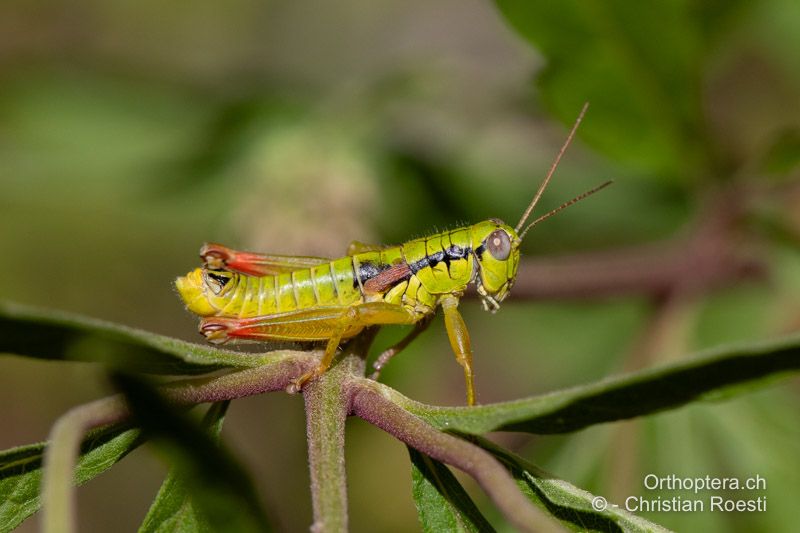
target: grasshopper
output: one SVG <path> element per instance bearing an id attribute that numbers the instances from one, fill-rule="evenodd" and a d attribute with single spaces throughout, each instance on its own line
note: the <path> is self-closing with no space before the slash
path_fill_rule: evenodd
<path id="1" fill-rule="evenodd" d="M 330 365 L 341 342 L 354 336 L 370 325 L 406 324 L 416 326 L 405 338 L 381 354 L 374 364 L 376 378 L 382 366 L 427 327 L 437 307 L 441 307 L 449 340 L 457 361 L 464 369 L 468 405 L 475 405 L 471 347 L 466 325 L 457 307 L 468 286 L 474 283 L 485 310 L 495 312 L 508 295 L 517 275 L 522 239 L 534 225 L 612 183 L 607 182 L 569 201 L 525 226 L 527 220 L 550 180 L 586 111 L 585 105 L 535 196 L 514 228 L 495 218 L 413 240 L 397 246 L 379 246 L 353 242 L 344 257 L 338 259 L 260 254 L 234 250 L 218 244 L 204 244 L 200 253 L 204 265 L 177 279 L 176 286 L 188 309 L 202 317 L 199 330 L 211 343 L 220 343 L 236 339 L 260 341 L 328 341 L 318 367 L 296 379 L 289 387 L 289 392 L 298 392 L 304 384 L 324 373 Z"/>

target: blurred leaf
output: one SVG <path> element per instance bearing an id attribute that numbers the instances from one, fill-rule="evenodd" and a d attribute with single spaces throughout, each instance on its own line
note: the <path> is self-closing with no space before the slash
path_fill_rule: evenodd
<path id="1" fill-rule="evenodd" d="M 263 358 L 256 355 L 225 350 L 196 344 L 78 315 L 48 310 L 42 310 L 9 303 L 0 303 L 0 353 L 47 359 L 97 362 L 132 371 L 160 374 L 192 374 L 205 373 L 227 367 L 251 367 L 259 365 Z"/>
<path id="2" fill-rule="evenodd" d="M 0 531 L 10 531 L 40 508 L 40 487 L 42 472 L 42 461 L 45 448 L 44 442 L 10 449 L 0 452 Z M 105 471 L 139 445 L 143 441 L 139 437 L 139 431 L 126 425 L 116 425 L 90 433 L 84 441 L 76 470 L 76 482 L 80 485 Z"/>
<path id="3" fill-rule="evenodd" d="M 412 492 L 422 527 L 424 532 L 455 531 L 464 532 L 495 531 L 482 515 L 466 492 L 455 477 L 445 465 L 409 447 L 408 449 L 412 463 Z"/>
<path id="4" fill-rule="evenodd" d="M 479 437 L 466 437 L 491 453 L 509 469 L 523 492 L 526 496 L 575 531 L 622 532 L 640 532 L 669 531 L 664 528 L 610 504 L 600 512 L 592 506 L 597 496 L 578 488 L 563 480 L 558 479 L 529 463 L 524 459 L 499 447 L 487 440 Z"/>
<path id="5" fill-rule="evenodd" d="M 197 509 L 190 495 L 191 491 L 188 486 L 189 481 L 182 475 L 178 469 L 174 468 L 170 471 L 140 528 L 140 533 L 164 531 L 191 532 L 213 530 L 211 521 L 206 518 L 201 509 Z M 218 443 L 225 415 L 229 402 L 214 403 L 209 409 L 204 417 L 203 426 L 208 428 L 210 436 Z"/>
<path id="6" fill-rule="evenodd" d="M 286 96 L 275 94 L 266 96 L 262 87 L 256 96 L 248 96 L 221 103 L 193 145 L 194 150 L 174 167 L 166 169 L 168 172 L 153 183 L 153 190 L 160 198 L 163 194 L 182 193 L 204 187 L 216 180 L 224 180 L 227 167 L 237 164 L 251 147 L 258 132 L 278 130 L 299 118 L 305 108 Z"/>
<path id="7" fill-rule="evenodd" d="M 424 218 L 427 224 L 446 224 L 455 220 L 469 220 L 471 214 L 463 202 L 453 193 L 457 183 L 463 182 L 463 172 L 451 161 L 442 161 L 430 154 L 401 147 L 393 147 L 386 156 L 392 172 L 406 179 L 415 181 L 417 188 L 425 193 L 424 197 L 416 198 L 413 205 L 403 205 L 403 209 L 410 211 L 408 216 L 412 219 Z"/>
<path id="8" fill-rule="evenodd" d="M 200 524 L 207 524 L 212 531 L 263 532 L 271 529 L 247 472 L 201 428 L 176 410 L 161 397 L 155 389 L 138 378 L 119 374 L 114 377 L 114 383 L 124 393 L 133 417 L 148 438 L 152 438 L 166 454 L 181 478 L 196 508 L 203 517 Z M 163 495 L 164 512 L 176 503 L 171 495 Z M 191 524 L 177 523 L 173 527 L 189 528 Z M 211 417 L 223 415 L 216 410 Z"/>
<path id="9" fill-rule="evenodd" d="M 668 365 L 542 395 L 513 401 L 469 407 L 440 407 L 427 405 L 401 398 L 396 401 L 412 412 L 425 419 L 438 428 L 473 434 L 481 434 L 491 431 L 522 431 L 541 434 L 570 432 L 595 424 L 640 416 L 678 407 L 689 402 L 712 398 L 729 397 L 753 390 L 759 380 L 800 369 L 800 335 L 795 334 L 782 339 L 724 347 Z"/>
<path id="10" fill-rule="evenodd" d="M 497 5 L 510 24 L 535 46 L 545 57 L 547 64 L 537 80 L 541 98 L 547 107 L 566 123 L 573 122 L 583 102 L 591 102 L 590 112 L 578 133 L 593 146 L 619 160 L 639 165 L 643 172 L 685 178 L 684 169 L 707 169 L 704 117 L 701 107 L 701 78 L 709 41 L 736 10 L 739 2 L 715 2 L 696 8 L 689 0 L 666 2 L 629 2 L 617 0 L 603 2 L 524 0 L 496 0 Z"/>

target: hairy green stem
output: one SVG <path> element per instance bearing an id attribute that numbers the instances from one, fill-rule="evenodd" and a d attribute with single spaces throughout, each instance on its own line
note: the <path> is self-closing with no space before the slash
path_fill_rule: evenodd
<path id="1" fill-rule="evenodd" d="M 76 530 L 75 501 L 73 486 L 74 482 L 74 475 L 81 443 L 87 431 L 102 426 L 121 421 L 129 415 L 121 396 L 113 396 L 73 408 L 58 419 L 51 432 L 49 442 L 45 452 L 42 494 L 43 513 L 42 526 L 43 533 L 70 533 Z"/>
<path id="2" fill-rule="evenodd" d="M 318 363 L 318 357 L 314 357 L 308 352 L 283 352 L 263 365 L 216 376 L 178 380 L 159 387 L 159 391 L 164 395 L 166 399 L 179 405 L 189 405 L 230 400 L 263 393 L 284 390 L 295 378 L 312 369 Z"/>
<path id="3" fill-rule="evenodd" d="M 353 340 L 346 348 L 340 362 L 303 388 L 306 413 L 308 449 L 314 522 L 310 530 L 315 533 L 347 532 L 348 526 L 346 473 L 344 453 L 345 425 L 350 409 L 350 400 L 346 385 L 354 376 L 364 376 L 366 353 L 374 337 L 374 331 L 368 331 Z"/>
<path id="4" fill-rule="evenodd" d="M 303 391 L 305 403 L 311 490 L 314 520 L 311 530 L 316 533 L 345 532 L 348 524 L 347 511 L 346 475 L 344 460 L 344 435 L 347 412 L 347 403 L 341 386 L 342 374 L 335 368 L 307 385 Z"/>
<path id="5" fill-rule="evenodd" d="M 461 470 L 472 476 L 485 491 L 511 524 L 521 531 L 533 531 L 538 527 L 551 523 L 551 519 L 530 503 L 520 491 L 513 478 L 500 462 L 483 449 L 458 437 L 442 432 L 394 403 L 376 388 L 367 386 L 363 379 L 351 383 L 353 413 L 387 432 L 418 451 Z"/>

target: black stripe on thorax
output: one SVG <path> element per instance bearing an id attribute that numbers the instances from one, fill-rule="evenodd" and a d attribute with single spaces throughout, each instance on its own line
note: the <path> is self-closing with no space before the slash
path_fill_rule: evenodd
<path id="1" fill-rule="evenodd" d="M 414 262 L 409 265 L 412 275 L 427 267 L 435 267 L 438 263 L 443 262 L 446 264 L 449 271 L 450 262 L 454 260 L 458 260 L 467 258 L 471 252 L 470 246 L 465 248 L 457 245 L 452 245 L 449 247 L 431 254 L 426 254 L 426 256 Z"/>

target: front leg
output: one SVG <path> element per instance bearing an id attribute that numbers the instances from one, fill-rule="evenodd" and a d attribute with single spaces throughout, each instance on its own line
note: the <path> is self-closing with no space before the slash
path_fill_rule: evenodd
<path id="1" fill-rule="evenodd" d="M 475 403 L 474 381 L 472 363 L 472 353 L 468 331 L 461 315 L 457 309 L 459 298 L 453 295 L 450 295 L 443 298 L 440 302 L 444 313 L 444 318 L 449 340 L 457 361 L 463 367 L 466 382 L 467 402 L 471 407 Z"/>

